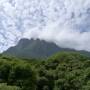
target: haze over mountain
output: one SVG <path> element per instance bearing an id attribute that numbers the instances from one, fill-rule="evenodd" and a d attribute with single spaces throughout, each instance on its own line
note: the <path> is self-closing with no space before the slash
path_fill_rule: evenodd
<path id="1" fill-rule="evenodd" d="M 12 46 L 16 45 L 19 40 L 24 37 L 25 38 L 34 38 L 34 39 L 38 38 L 42 40 L 47 40 L 45 41 L 53 42 L 59 46 L 61 47 L 68 48 L 73 48 L 77 50 L 85 50 L 90 51 L 90 0 L 0 0 L 0 52 L 2 52 Z"/>
<path id="2" fill-rule="evenodd" d="M 8 49 L 8 50 L 4 52 L 4 54 L 12 56 L 12 55 L 15 56 L 22 58 L 46 58 L 50 56 L 59 52 L 67 51 L 70 52 L 77 52 L 82 54 L 89 55 L 90 57 L 90 53 L 89 52 L 81 51 L 75 51 L 74 49 L 62 48 L 53 43 L 49 42 L 47 42 L 43 40 L 35 39 L 37 40 L 31 39 L 32 40 L 26 39 L 21 39 L 17 45 Z"/>

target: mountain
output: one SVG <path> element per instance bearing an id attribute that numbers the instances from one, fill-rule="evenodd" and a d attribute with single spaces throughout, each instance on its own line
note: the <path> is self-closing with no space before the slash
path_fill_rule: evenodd
<path id="1" fill-rule="evenodd" d="M 65 48 L 61 48 L 55 44 L 51 42 L 47 42 L 43 40 L 35 39 L 37 40 L 31 39 L 32 40 L 26 39 L 21 39 L 16 46 L 9 48 L 6 52 L 5 50 L 4 54 L 11 55 L 24 58 L 31 58 L 29 57 L 36 58 L 45 58 L 50 56 L 58 52 L 65 51 L 74 51 L 76 50 Z M 88 55 L 90 55 L 90 53 L 88 52 L 82 51 L 78 51 L 78 52 Z"/>

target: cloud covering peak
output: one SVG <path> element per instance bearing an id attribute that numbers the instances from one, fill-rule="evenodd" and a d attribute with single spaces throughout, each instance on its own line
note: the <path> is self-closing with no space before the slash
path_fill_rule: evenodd
<path id="1" fill-rule="evenodd" d="M 60 47 L 73 48 L 79 50 L 85 50 L 90 51 L 90 11 L 90 1 L 88 0 L 0 0 L 0 51 L 1 53 L 4 49 L 5 50 L 11 46 L 15 45 L 18 41 L 19 39 L 24 38 L 32 38 L 36 39 L 37 38 L 52 42 L 53 42 L 60 46 Z"/>

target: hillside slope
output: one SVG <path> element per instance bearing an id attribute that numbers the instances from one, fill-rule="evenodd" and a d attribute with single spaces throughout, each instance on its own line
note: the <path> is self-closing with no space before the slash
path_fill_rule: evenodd
<path id="1" fill-rule="evenodd" d="M 31 39 L 32 40 L 26 39 L 21 39 L 18 44 L 14 47 L 9 48 L 8 50 L 3 53 L 6 54 L 11 55 L 23 58 L 32 58 L 30 57 L 35 58 L 46 58 L 58 52 L 65 51 L 72 51 L 81 53 L 89 56 L 90 54 L 89 52 L 83 51 L 76 51 L 73 49 L 66 48 L 62 48 L 53 43 L 49 42 L 47 42 L 43 40 L 35 39 L 37 40 Z"/>

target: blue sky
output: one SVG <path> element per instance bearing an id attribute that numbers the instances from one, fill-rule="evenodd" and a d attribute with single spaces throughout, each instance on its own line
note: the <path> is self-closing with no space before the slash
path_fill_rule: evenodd
<path id="1" fill-rule="evenodd" d="M 79 50 L 85 50 L 90 51 L 90 0 L 0 0 L 0 52 L 1 52 L 12 46 L 17 44 L 18 41 L 22 38 L 32 38 L 36 39 L 37 38 L 52 42 L 56 43 L 58 46 L 68 48 L 73 48 Z"/>

